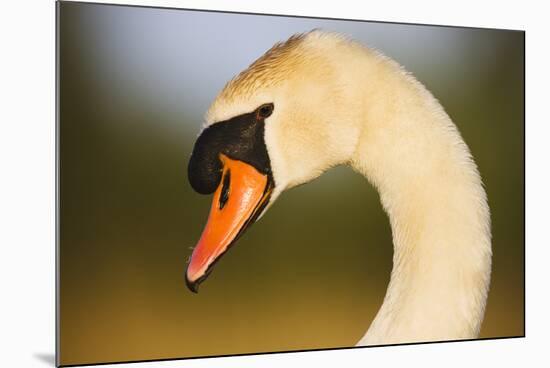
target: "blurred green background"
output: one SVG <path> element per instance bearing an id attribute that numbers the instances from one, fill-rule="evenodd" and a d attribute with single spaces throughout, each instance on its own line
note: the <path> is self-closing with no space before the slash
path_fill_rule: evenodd
<path id="1" fill-rule="evenodd" d="M 224 83 L 262 54 L 276 41 L 284 40 L 292 34 L 318 28 L 342 32 L 393 57 L 418 77 L 435 95 L 458 126 L 479 167 L 489 197 L 493 232 L 493 275 L 481 337 L 515 336 L 524 334 L 524 36 L 522 32 L 260 16 L 61 2 L 59 6 L 60 150 L 60 363 L 71 364 L 353 346 L 364 333 L 382 302 L 390 275 L 392 251 L 391 231 L 375 190 L 359 175 L 344 167 L 333 169 L 314 182 L 285 192 L 257 225 L 253 226 L 220 262 L 197 296 L 186 289 L 184 279 L 186 261 L 199 237 L 208 215 L 210 197 L 195 194 L 186 180 L 186 164 L 206 110 Z"/>

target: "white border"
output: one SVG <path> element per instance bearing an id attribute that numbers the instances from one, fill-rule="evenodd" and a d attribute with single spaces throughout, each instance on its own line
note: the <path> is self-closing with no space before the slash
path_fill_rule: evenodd
<path id="1" fill-rule="evenodd" d="M 378 1 L 369 3 L 360 1 L 342 0 L 323 3 L 292 0 L 265 2 L 239 0 L 227 1 L 127 1 L 123 4 L 177 7 L 404 22 L 520 29 L 527 30 L 527 335 L 526 339 L 489 341 L 270 355 L 193 360 L 113 366 L 120 367 L 278 367 L 282 365 L 319 366 L 418 366 L 435 367 L 520 366 L 530 362 L 546 361 L 549 329 L 548 316 L 550 309 L 548 294 L 550 243 L 547 214 L 549 206 L 549 120 L 547 110 L 550 83 L 547 70 L 549 65 L 547 12 L 542 6 L 529 5 L 525 2 L 485 1 Z M 54 353 L 54 65 L 54 1 L 9 1 L 1 6 L 0 37 L 1 54 L 0 155 L 0 230 L 2 297 L 0 316 L 1 355 L 2 366 L 47 367 L 44 357 Z"/>
<path id="2" fill-rule="evenodd" d="M 493 28 L 503 28 L 524 29 L 525 24 L 517 14 L 524 11 L 524 5 L 503 2 L 483 1 L 442 2 L 421 0 L 411 1 L 386 1 L 382 4 L 376 3 L 368 4 L 351 1 L 328 2 L 314 1 L 282 1 L 262 2 L 250 0 L 227 1 L 221 0 L 196 1 L 184 0 L 106 0 L 85 0 L 83 2 L 134 5 L 211 10 L 223 10 L 227 11 L 293 15 L 384 21 L 451 25 Z M 487 16 L 489 13 L 498 11 L 498 16 Z"/>

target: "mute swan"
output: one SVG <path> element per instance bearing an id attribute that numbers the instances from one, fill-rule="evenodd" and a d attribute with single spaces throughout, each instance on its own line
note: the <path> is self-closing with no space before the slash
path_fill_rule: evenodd
<path id="1" fill-rule="evenodd" d="M 195 144 L 188 166 L 188 176 L 193 189 L 202 194 L 214 193 L 208 222 L 190 259 L 186 274 L 187 285 L 194 292 L 210 272 L 213 265 L 248 227 L 269 207 L 284 190 L 311 181 L 333 166 L 346 164 L 365 176 L 379 192 L 381 202 L 390 220 L 394 250 L 391 278 L 382 306 L 358 345 L 367 345 L 474 338 L 478 336 L 484 312 L 490 280 L 491 264 L 491 242 L 489 209 L 479 173 L 468 149 L 454 124 L 438 102 L 425 87 L 393 60 L 338 34 L 315 30 L 308 33 L 293 36 L 285 42 L 277 44 L 225 86 L 207 112 L 205 125 Z"/>

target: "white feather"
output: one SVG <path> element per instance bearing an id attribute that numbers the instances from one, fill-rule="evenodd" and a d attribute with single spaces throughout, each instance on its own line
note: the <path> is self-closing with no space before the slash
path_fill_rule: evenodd
<path id="1" fill-rule="evenodd" d="M 383 305 L 359 345 L 477 338 L 483 317 L 490 280 L 491 264 L 491 242 L 489 209 L 479 173 L 468 149 L 454 124 L 439 103 L 424 86 L 394 61 L 381 54 L 339 35 L 316 30 L 293 38 L 287 43 L 278 45 L 228 84 L 215 101 L 207 114 L 207 125 L 250 111 L 267 102 L 274 102 L 274 112 L 266 121 L 265 139 L 276 185 L 270 205 L 286 189 L 312 180 L 334 165 L 348 164 L 367 178 L 379 191 L 382 204 L 390 219 L 394 245 L 393 270 Z"/>

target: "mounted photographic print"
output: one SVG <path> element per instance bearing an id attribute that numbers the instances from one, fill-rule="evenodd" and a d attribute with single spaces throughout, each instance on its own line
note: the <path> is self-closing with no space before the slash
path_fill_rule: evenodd
<path id="1" fill-rule="evenodd" d="M 113 5 L 58 1 L 57 6 L 58 186 L 57 365 L 76 365 L 437 342 L 524 336 L 524 32 L 518 31 Z"/>

